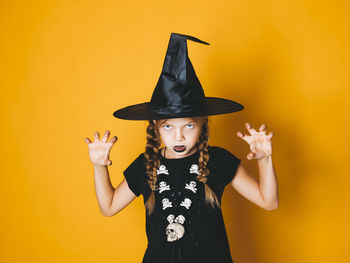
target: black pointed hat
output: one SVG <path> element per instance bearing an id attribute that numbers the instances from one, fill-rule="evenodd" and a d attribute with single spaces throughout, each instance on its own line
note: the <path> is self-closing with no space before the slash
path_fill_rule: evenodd
<path id="1" fill-rule="evenodd" d="M 161 75 L 152 95 L 150 102 L 148 102 L 132 105 L 115 111 L 113 115 L 118 118 L 132 120 L 149 120 L 190 117 L 217 115 L 239 111 L 244 109 L 244 106 L 234 101 L 226 99 L 213 97 L 205 97 L 204 91 L 201 85 L 190 60 L 188 56 L 187 39 L 200 43 L 208 45 L 210 44 L 192 36 L 174 33 L 171 34 Z"/>

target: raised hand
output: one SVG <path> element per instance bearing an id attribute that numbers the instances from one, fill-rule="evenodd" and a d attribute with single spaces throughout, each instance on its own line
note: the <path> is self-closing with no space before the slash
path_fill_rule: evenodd
<path id="1" fill-rule="evenodd" d="M 249 144 L 251 152 L 247 155 L 247 159 L 251 160 L 252 159 L 260 159 L 267 158 L 272 155 L 272 146 L 271 139 L 273 136 L 273 132 L 271 131 L 267 136 L 266 133 L 266 125 L 264 124 L 261 125 L 258 132 L 247 122 L 245 125 L 250 134 L 250 135 L 243 134 L 243 133 L 239 131 L 237 132 L 237 136 L 241 138 L 247 142 Z"/>
<path id="2" fill-rule="evenodd" d="M 95 165 L 100 165 L 104 166 L 113 164 L 112 163 L 112 162 L 109 158 L 109 154 L 112 147 L 117 140 L 116 136 L 112 137 L 109 141 L 107 141 L 110 134 L 110 130 L 107 130 L 104 135 L 104 137 L 100 141 L 100 136 L 98 132 L 94 132 L 94 142 L 91 142 L 89 138 L 86 137 L 84 140 L 88 144 L 90 160 Z"/>

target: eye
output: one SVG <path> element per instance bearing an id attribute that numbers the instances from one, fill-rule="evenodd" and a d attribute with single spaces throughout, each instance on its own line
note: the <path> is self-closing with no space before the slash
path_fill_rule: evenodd
<path id="1" fill-rule="evenodd" d="M 194 125 L 192 124 L 188 124 L 187 123 L 186 128 L 190 129 L 194 127 Z"/>
<path id="2" fill-rule="evenodd" d="M 162 126 L 165 130 L 170 130 L 171 126 L 166 124 Z"/>

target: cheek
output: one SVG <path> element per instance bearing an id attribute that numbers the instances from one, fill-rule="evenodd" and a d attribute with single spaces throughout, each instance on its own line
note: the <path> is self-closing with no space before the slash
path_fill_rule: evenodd
<path id="1" fill-rule="evenodd" d="M 170 134 L 169 132 L 165 132 L 163 131 L 159 133 L 160 135 L 160 137 L 163 143 L 166 144 L 170 139 Z"/>
<path id="2" fill-rule="evenodd" d="M 188 136 L 190 137 L 192 142 L 196 143 L 199 138 L 201 130 L 200 132 L 200 129 L 195 129 L 197 130 L 192 131 L 190 135 Z"/>

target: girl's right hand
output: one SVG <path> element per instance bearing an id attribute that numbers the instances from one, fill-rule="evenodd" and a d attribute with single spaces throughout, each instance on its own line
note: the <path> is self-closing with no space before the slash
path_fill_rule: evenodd
<path id="1" fill-rule="evenodd" d="M 107 141 L 111 131 L 107 130 L 104 135 L 104 137 L 100 141 L 100 136 L 98 132 L 94 132 L 94 142 L 91 142 L 89 138 L 86 137 L 84 140 L 88 144 L 89 152 L 90 159 L 94 166 L 95 165 L 100 165 L 104 166 L 111 165 L 113 161 L 109 160 L 109 155 L 110 151 L 117 139 L 116 135 L 112 137 L 108 143 Z"/>

